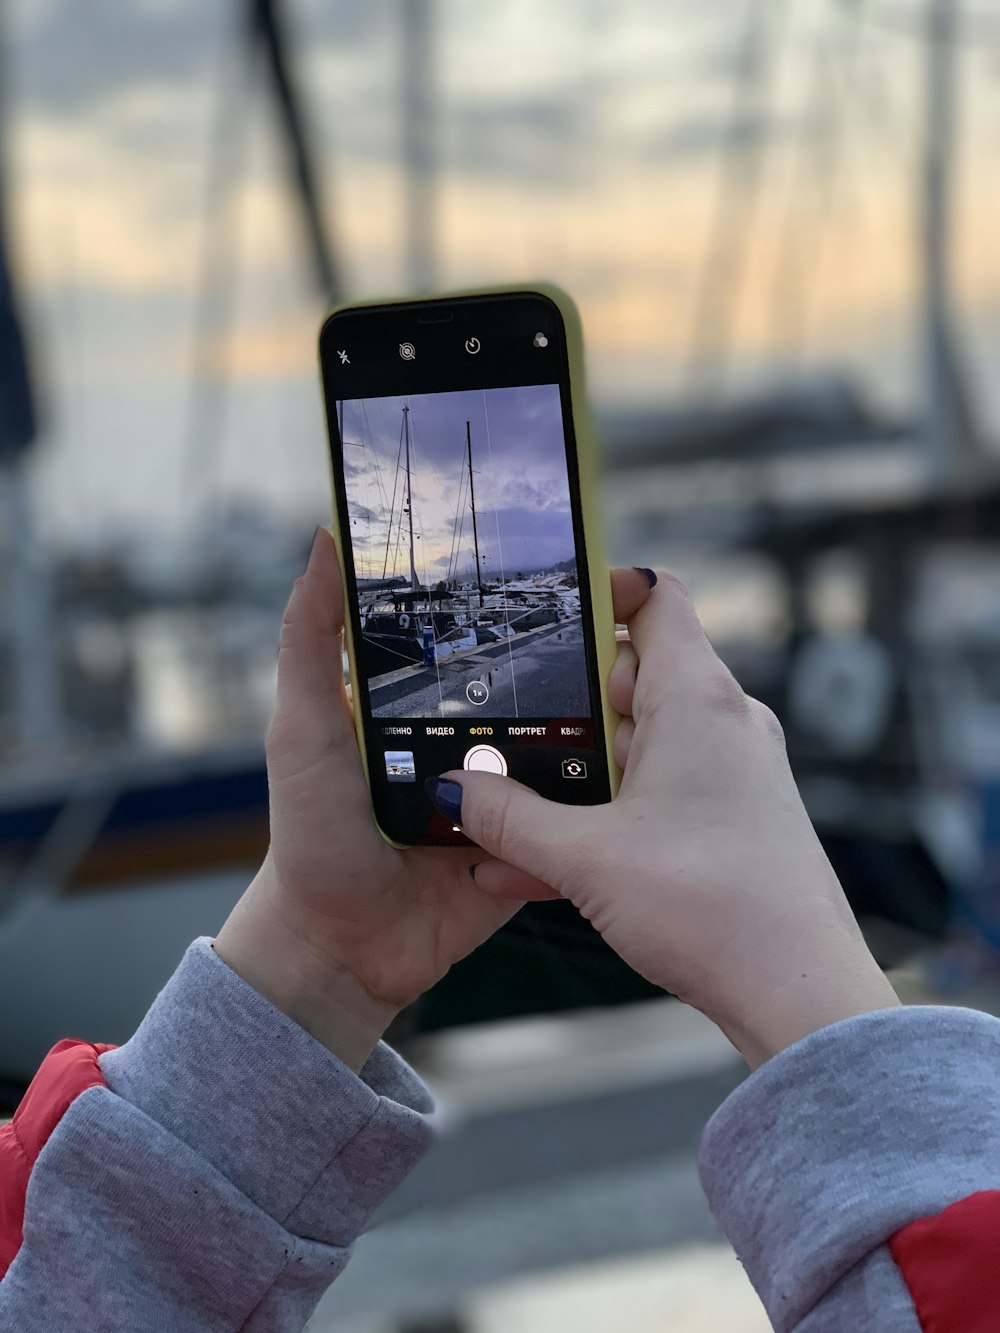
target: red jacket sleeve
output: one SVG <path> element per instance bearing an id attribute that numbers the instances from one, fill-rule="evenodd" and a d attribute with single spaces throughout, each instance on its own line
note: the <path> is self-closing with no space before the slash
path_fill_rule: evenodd
<path id="1" fill-rule="evenodd" d="M 766 1062 L 732 1093 L 707 1126 L 698 1163 L 710 1203 L 779 1332 L 1000 1333 L 1000 1096 L 1000 1020 L 989 1015 L 955 1006 L 905 1006 L 862 1014 L 816 1031 Z"/>
<path id="2" fill-rule="evenodd" d="M 113 1047 L 72 1040 L 63 1040 L 54 1046 L 41 1065 L 11 1121 L 0 1129 L 0 1279 L 5 1274 L 21 1246 L 25 1201 L 29 1178 L 36 1160 L 59 1121 L 75 1098 L 89 1087 L 106 1085 L 97 1058 Z"/>
<path id="3" fill-rule="evenodd" d="M 921 1327 L 929 1333 L 995 1333 L 1000 1326 L 1000 1190 L 982 1190 L 954 1203 L 935 1215 L 919 1218 L 897 1232 L 890 1240 L 890 1251 L 911 1294 Z"/>

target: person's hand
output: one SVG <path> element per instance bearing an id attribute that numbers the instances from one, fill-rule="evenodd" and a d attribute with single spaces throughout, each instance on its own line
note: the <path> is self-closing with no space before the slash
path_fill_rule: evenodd
<path id="1" fill-rule="evenodd" d="M 643 976 L 704 1012 L 720 1026 L 753 1068 L 806 1034 L 840 1019 L 899 1003 L 871 956 L 802 804 L 789 769 L 780 725 L 768 708 L 747 697 L 712 649 L 682 585 L 663 573 L 649 597 L 632 615 L 619 604 L 615 618 L 628 621 L 632 646 L 622 645 L 609 685 L 610 699 L 621 717 L 614 752 L 625 773 L 617 800 L 600 807 L 569 807 L 549 802 L 509 778 L 454 771 L 428 783 L 434 801 L 478 844 L 500 860 L 475 869 L 476 886 L 498 896 L 527 891 L 513 876 L 525 871 L 575 903 L 621 957 Z"/>
<path id="2" fill-rule="evenodd" d="M 275 709 L 267 738 L 271 841 L 263 866 L 215 940 L 216 953 L 236 972 L 357 1070 L 397 1012 L 444 975 L 450 965 L 474 949 L 518 909 L 515 901 L 497 899 L 475 885 L 469 867 L 485 858 L 479 849 L 393 848 L 378 834 L 358 750 L 352 710 L 344 685 L 342 660 L 343 588 L 331 533 L 321 527 L 316 534 L 306 573 L 295 583 L 282 628 Z M 541 889 L 530 877 L 507 869 L 509 895 L 535 896 Z"/>

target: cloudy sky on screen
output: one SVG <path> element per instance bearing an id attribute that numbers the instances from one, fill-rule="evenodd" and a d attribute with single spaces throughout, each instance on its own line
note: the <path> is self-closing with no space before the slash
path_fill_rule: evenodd
<path id="1" fill-rule="evenodd" d="M 452 567 L 460 574 L 472 572 L 474 556 L 471 510 L 459 488 L 467 489 L 466 421 L 471 435 L 479 546 L 485 578 L 548 567 L 573 557 L 573 541 L 559 391 L 555 384 L 470 392 L 438 393 L 344 403 L 348 493 L 358 574 L 382 576 L 388 547 L 388 572 L 409 577 L 407 519 L 399 529 L 405 480 L 405 453 L 400 450 L 403 405 L 410 406 L 411 462 L 416 568 L 421 580 L 436 582 Z M 462 534 L 457 559 L 453 555 L 453 537 Z M 395 514 L 390 538 L 388 513 Z"/>

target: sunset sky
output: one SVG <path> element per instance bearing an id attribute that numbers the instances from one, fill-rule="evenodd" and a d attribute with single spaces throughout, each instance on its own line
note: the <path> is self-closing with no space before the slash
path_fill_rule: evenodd
<path id="1" fill-rule="evenodd" d="M 439 106 L 436 277 L 440 286 L 551 277 L 575 295 L 583 314 L 592 385 L 599 405 L 677 403 L 707 366 L 713 394 L 731 396 L 804 374 L 848 373 L 876 400 L 915 413 L 921 405 L 918 211 L 925 54 L 919 0 L 872 0 L 865 6 L 821 0 L 749 8 L 736 0 L 512 0 L 493 7 L 438 0 L 434 81 Z M 41 522 L 51 540 L 97 542 L 118 531 L 180 540 L 202 514 L 248 498 L 304 522 L 322 516 L 326 450 L 314 360 L 321 303 L 311 288 L 269 108 L 236 33 L 236 6 L 184 0 L 11 0 L 4 33 L 11 218 L 46 418 L 38 475 Z M 398 0 L 290 0 L 295 40 L 324 175 L 324 196 L 351 297 L 405 288 Z M 969 30 L 961 47 L 953 258 L 955 301 L 977 407 L 990 432 L 1000 435 L 1000 245 L 998 36 L 989 5 L 968 1 Z M 193 377 L 197 277 L 207 234 L 217 259 L 197 382 Z M 209 192 L 210 144 L 221 104 L 238 129 Z M 726 140 L 742 145 L 742 178 L 720 195 Z M 752 58 L 760 72 L 759 93 L 738 98 L 739 73 Z M 710 252 L 725 280 L 714 294 L 704 278 Z M 231 257 L 235 287 L 228 306 L 224 273 Z"/>

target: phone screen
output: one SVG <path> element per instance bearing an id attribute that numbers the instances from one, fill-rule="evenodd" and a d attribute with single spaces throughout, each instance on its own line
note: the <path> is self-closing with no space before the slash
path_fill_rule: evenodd
<path id="1" fill-rule="evenodd" d="M 587 805 L 611 799 L 570 397 L 566 335 L 558 306 L 539 293 L 449 299 L 341 311 L 326 321 L 320 344 L 350 616 L 356 655 L 355 695 L 361 710 L 375 816 L 386 835 L 402 843 L 463 843 L 465 837 L 434 811 L 424 792 L 424 779 L 454 767 L 508 774 L 554 800 Z"/>

